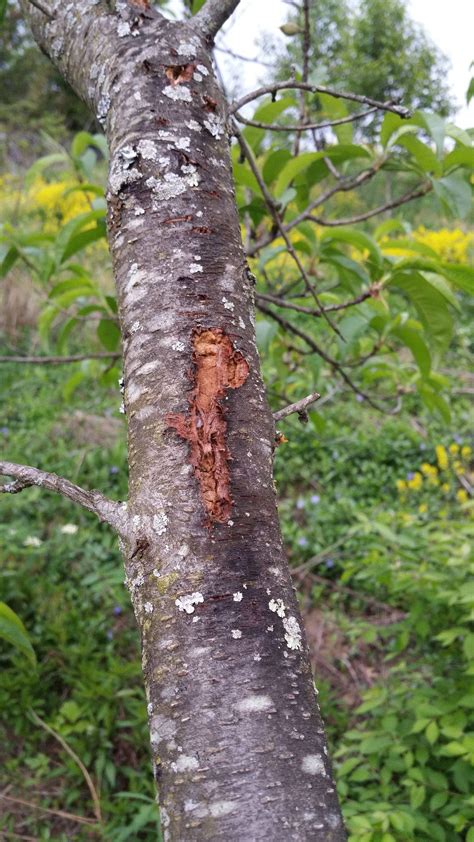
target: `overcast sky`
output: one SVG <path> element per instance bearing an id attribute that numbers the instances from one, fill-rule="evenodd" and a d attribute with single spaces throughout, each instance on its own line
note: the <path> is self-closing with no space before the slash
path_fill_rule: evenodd
<path id="1" fill-rule="evenodd" d="M 465 105 L 465 95 L 470 78 L 469 65 L 474 59 L 474 3 L 470 0 L 408 0 L 408 7 L 412 18 L 421 24 L 434 43 L 446 54 L 452 65 L 449 81 L 456 102 L 461 107 L 456 118 L 456 124 L 466 127 L 474 125 L 474 109 L 471 101 L 470 115 Z M 258 54 L 256 42 L 265 31 L 283 39 L 278 27 L 285 21 L 288 9 L 282 0 L 242 0 L 220 39 L 233 51 L 252 57 Z M 220 61 L 226 81 L 231 86 L 234 80 L 240 89 L 251 90 L 264 71 L 256 65 L 242 62 L 230 62 L 221 56 Z"/>

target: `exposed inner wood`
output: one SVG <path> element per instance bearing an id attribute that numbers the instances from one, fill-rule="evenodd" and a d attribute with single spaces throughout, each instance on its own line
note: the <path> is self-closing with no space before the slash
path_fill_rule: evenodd
<path id="1" fill-rule="evenodd" d="M 226 522 L 230 516 L 232 505 L 229 464 L 230 456 L 226 441 L 227 426 L 222 400 L 227 389 L 236 389 L 244 384 L 249 374 L 249 366 L 241 353 L 235 350 L 230 339 L 222 329 L 194 330 L 193 337 L 193 387 L 189 401 L 189 411 L 187 415 L 182 414 L 168 415 L 167 420 L 168 427 L 175 429 L 181 437 L 189 442 L 191 463 L 199 483 L 202 499 L 210 522 Z"/>

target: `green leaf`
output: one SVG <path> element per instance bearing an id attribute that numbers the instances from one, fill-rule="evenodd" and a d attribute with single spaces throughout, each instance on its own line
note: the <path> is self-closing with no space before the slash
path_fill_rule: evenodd
<path id="1" fill-rule="evenodd" d="M 21 620 L 15 612 L 7 606 L 4 602 L 0 602 L 0 637 L 15 647 L 26 656 L 32 665 L 36 666 L 36 656 L 32 646 L 27 632 Z"/>
<path id="2" fill-rule="evenodd" d="M 0 24 L 2 24 L 5 18 L 6 11 L 7 7 L 7 4 L 8 0 L 0 0 Z"/>
<path id="3" fill-rule="evenodd" d="M 461 264 L 441 263 L 439 269 L 450 281 L 452 283 L 460 289 L 469 294 L 474 296 L 474 269 L 472 266 Z"/>
<path id="4" fill-rule="evenodd" d="M 380 141 L 383 147 L 386 147 L 391 136 L 404 125 L 404 121 L 397 115 L 388 111 L 383 118 L 380 134 Z"/>
<path id="5" fill-rule="evenodd" d="M 442 165 L 432 150 L 425 144 L 413 136 L 405 135 L 396 142 L 408 150 L 415 159 L 421 169 L 426 173 L 433 173 L 438 176 L 442 174 Z"/>
<path id="6" fill-rule="evenodd" d="M 331 120 L 337 120 L 348 116 L 347 104 L 343 100 L 339 100 L 326 94 L 319 93 L 318 97 L 323 107 L 323 115 Z M 352 123 L 346 123 L 332 128 L 340 144 L 351 144 L 353 137 L 353 127 Z"/>
<path id="7" fill-rule="evenodd" d="M 275 195 L 280 196 L 293 179 L 316 162 L 322 161 L 326 156 L 336 163 L 340 163 L 346 160 L 363 157 L 370 157 L 370 153 L 363 147 L 349 144 L 347 145 L 339 145 L 325 149 L 324 151 L 312 153 L 310 152 L 305 152 L 290 160 L 282 169 L 276 182 L 275 189 Z"/>
<path id="8" fill-rule="evenodd" d="M 419 273 L 408 274 L 396 271 L 389 280 L 387 285 L 394 286 L 400 289 L 404 292 L 415 307 L 427 333 L 440 351 L 445 350 L 451 340 L 453 327 L 452 319 L 447 306 L 444 296 L 439 292 Z"/>
<path id="9" fill-rule="evenodd" d="M 342 227 L 335 230 L 325 230 L 321 235 L 321 243 L 344 242 L 349 244 L 361 251 L 367 250 L 371 257 L 369 264 L 374 270 L 381 270 L 383 259 L 379 248 L 375 241 L 368 235 L 356 229 Z"/>
<path id="10" fill-rule="evenodd" d="M 192 5 L 192 14 L 195 15 L 202 7 L 206 1 L 207 0 L 193 0 Z"/>
<path id="11" fill-rule="evenodd" d="M 282 98 L 278 99 L 274 102 L 269 102 L 265 103 L 258 108 L 253 115 L 253 119 L 259 122 L 269 123 L 274 122 L 279 115 L 288 108 L 295 107 L 296 103 L 294 98 L 289 96 L 283 96 Z"/>
<path id="12" fill-rule="evenodd" d="M 424 786 L 416 786 L 411 789 L 410 796 L 410 803 L 412 808 L 415 809 L 421 806 L 421 805 L 425 799 L 426 791 Z"/>
<path id="13" fill-rule="evenodd" d="M 0 265 L 0 277 L 5 277 L 18 259 L 20 254 L 16 246 L 11 246 L 8 250 Z"/>
<path id="14" fill-rule="evenodd" d="M 56 164 L 61 164 L 65 166 L 70 166 L 70 161 L 66 152 L 57 152 L 42 157 L 35 162 L 25 174 L 25 186 L 28 188 L 39 176 L 43 174 L 46 169 Z"/>
<path id="15" fill-rule="evenodd" d="M 460 166 L 467 166 L 472 170 L 474 166 L 474 150 L 471 148 L 467 148 L 464 146 L 459 146 L 446 155 L 443 162 L 443 167 L 445 172 L 449 171 L 452 168 Z"/>
<path id="16" fill-rule="evenodd" d="M 474 634 L 470 633 L 465 636 L 463 644 L 464 653 L 467 659 L 470 660 L 474 659 Z"/>
<path id="17" fill-rule="evenodd" d="M 104 347 L 109 351 L 116 351 L 119 346 L 120 340 L 120 331 L 116 323 L 108 319 L 102 319 L 99 323 L 97 330 L 97 334 Z"/>
<path id="18" fill-rule="evenodd" d="M 472 192 L 470 186 L 461 175 L 453 175 L 446 176 L 439 180 L 433 182 L 433 188 L 438 198 L 445 209 L 454 216 L 464 218 L 470 213 L 471 207 Z"/>
<path id="19" fill-rule="evenodd" d="M 105 221 L 103 220 L 97 223 L 96 227 L 84 231 L 70 239 L 62 255 L 61 262 L 62 263 L 78 252 L 84 249 L 89 245 L 101 239 L 106 239 L 106 228 Z"/>
<path id="20" fill-rule="evenodd" d="M 439 729 L 437 724 L 435 721 L 431 721 L 427 727 L 425 733 L 428 742 L 432 745 L 437 741 L 439 734 Z"/>
<path id="21" fill-rule="evenodd" d="M 391 332 L 400 339 L 410 349 L 423 377 L 428 377 L 431 369 L 431 356 L 428 348 L 416 330 L 403 326 L 395 327 Z"/>
<path id="22" fill-rule="evenodd" d="M 423 112 L 419 111 L 415 116 L 415 120 L 418 120 L 420 125 L 426 129 L 434 141 L 437 149 L 438 155 L 441 156 L 443 152 L 446 124 L 446 120 L 435 113 L 429 112 Z"/>
<path id="23" fill-rule="evenodd" d="M 71 153 L 73 157 L 79 157 L 88 147 L 94 143 L 93 136 L 89 132 L 83 131 L 79 131 L 74 137 L 71 146 Z"/>
<path id="24" fill-rule="evenodd" d="M 65 260 L 64 256 L 68 248 L 70 241 L 81 231 L 91 224 L 100 221 L 104 223 L 105 212 L 101 209 L 81 214 L 64 225 L 57 235 L 55 243 L 55 254 L 58 266 Z"/>
<path id="25" fill-rule="evenodd" d="M 265 182 L 268 186 L 277 177 L 283 167 L 292 157 L 288 149 L 277 149 L 269 153 L 262 168 L 262 175 Z"/>

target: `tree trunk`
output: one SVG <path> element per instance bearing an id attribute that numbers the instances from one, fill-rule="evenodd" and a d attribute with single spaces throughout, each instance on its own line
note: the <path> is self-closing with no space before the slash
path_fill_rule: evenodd
<path id="1" fill-rule="evenodd" d="M 96 0 L 56 1 L 52 21 L 25 0 L 22 5 L 37 40 L 104 125 L 110 149 L 108 221 L 123 341 L 124 401 L 128 421 L 129 461 L 128 530 L 123 541 L 127 583 L 142 638 L 143 669 L 148 705 L 151 745 L 165 837 L 174 840 L 319 840 L 339 842 L 345 838 L 314 690 L 303 627 L 282 546 L 272 475 L 274 424 L 265 396 L 255 341 L 252 276 L 247 270 L 233 190 L 224 97 L 214 77 L 211 50 L 196 21 L 174 23 L 149 9 L 145 0 L 118 3 L 114 13 Z"/>

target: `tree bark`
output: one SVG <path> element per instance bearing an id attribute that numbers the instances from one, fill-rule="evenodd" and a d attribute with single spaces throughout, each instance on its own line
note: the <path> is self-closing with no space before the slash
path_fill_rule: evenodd
<path id="1" fill-rule="evenodd" d="M 128 423 L 129 469 L 128 530 L 122 544 L 128 586 L 141 636 L 152 753 L 165 838 L 173 840 L 315 840 L 339 842 L 345 838 L 313 683 L 302 623 L 281 541 L 272 473 L 274 425 L 261 378 L 254 331 L 253 278 L 247 270 L 233 190 L 224 98 L 214 76 L 208 36 L 196 21 L 173 23 L 150 9 L 144 0 L 117 3 L 115 12 L 96 0 L 51 3 L 52 21 L 24 0 L 22 6 L 39 44 L 103 122 L 109 145 L 108 223 L 123 342 L 124 400 Z"/>

